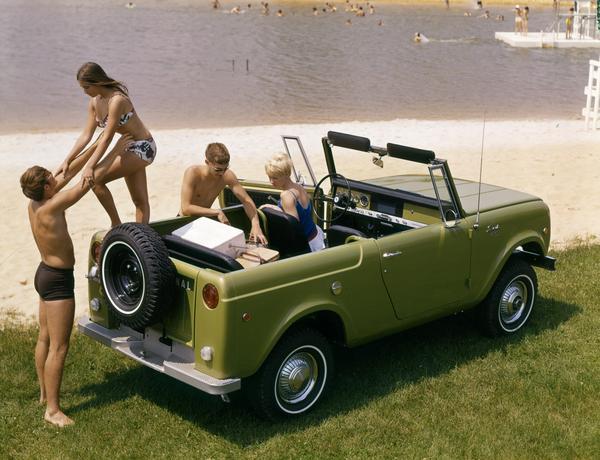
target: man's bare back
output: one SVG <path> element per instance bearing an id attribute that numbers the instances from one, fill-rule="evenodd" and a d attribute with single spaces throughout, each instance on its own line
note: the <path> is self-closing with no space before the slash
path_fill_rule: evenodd
<path id="1" fill-rule="evenodd" d="M 64 209 L 57 209 L 51 201 L 54 198 L 51 198 L 44 202 L 31 201 L 28 207 L 29 218 L 33 236 L 41 256 L 42 261 L 49 266 L 57 268 L 73 268 L 75 262 L 73 244 L 69 234 Z"/>

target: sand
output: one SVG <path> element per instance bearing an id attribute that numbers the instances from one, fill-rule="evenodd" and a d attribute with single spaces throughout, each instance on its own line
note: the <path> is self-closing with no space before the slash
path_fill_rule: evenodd
<path id="1" fill-rule="evenodd" d="M 469 179 L 478 179 L 482 136 L 482 121 L 437 121 L 395 120 L 382 122 L 353 122 L 309 125 L 262 126 L 238 128 L 174 130 L 154 130 L 153 134 L 159 149 L 156 161 L 147 169 L 153 220 L 171 217 L 178 211 L 181 178 L 186 167 L 203 160 L 203 153 L 206 143 L 216 141 L 226 143 L 232 154 L 232 168 L 239 177 L 266 180 L 263 169 L 264 162 L 272 154 L 283 150 L 280 135 L 285 134 L 301 136 L 318 178 L 326 173 L 320 141 L 329 129 L 370 137 L 373 145 L 383 145 L 390 142 L 435 150 L 437 156 L 448 160 L 454 176 Z M 491 121 L 486 124 L 483 163 L 483 181 L 524 191 L 543 198 L 550 208 L 552 219 L 552 247 L 557 248 L 579 238 L 594 239 L 600 237 L 600 172 L 593 161 L 599 156 L 600 131 L 586 131 L 583 120 L 547 120 L 543 121 Z M 2 199 L 0 230 L 0 312 L 15 311 L 32 321 L 37 313 L 38 298 L 33 286 L 33 276 L 40 258 L 31 235 L 26 210 L 28 200 L 22 195 L 19 185 L 19 176 L 30 165 L 39 164 L 51 169 L 59 165 L 77 136 L 76 132 L 17 134 L 0 136 L 0 162 L 3 173 L 0 182 Z M 70 231 L 73 239 L 77 261 L 75 267 L 77 316 L 83 315 L 87 309 L 86 259 L 90 237 L 95 231 L 108 227 L 108 218 L 93 194 L 89 194 L 66 213 Z M 123 180 L 110 184 L 123 221 L 134 220 L 133 207 Z M 360 171 L 353 171 L 355 179 L 360 177 Z"/>

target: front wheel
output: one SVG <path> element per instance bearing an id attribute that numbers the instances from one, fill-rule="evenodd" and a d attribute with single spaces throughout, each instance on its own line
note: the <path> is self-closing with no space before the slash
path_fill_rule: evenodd
<path id="1" fill-rule="evenodd" d="M 490 292 L 479 307 L 480 323 L 484 333 L 492 337 L 513 334 L 522 328 L 528 320 L 532 311 L 537 293 L 537 278 L 535 272 L 529 264 L 519 259 L 514 259 L 509 261 L 500 274 Z"/>
<path id="2" fill-rule="evenodd" d="M 323 396 L 333 376 L 333 359 L 331 347 L 326 338 L 319 332 L 313 329 L 306 328 L 297 330 L 283 337 L 269 356 L 257 374 L 248 381 L 246 396 L 251 404 L 261 415 L 273 420 L 278 418 L 295 416 L 305 413 L 317 403 Z"/>

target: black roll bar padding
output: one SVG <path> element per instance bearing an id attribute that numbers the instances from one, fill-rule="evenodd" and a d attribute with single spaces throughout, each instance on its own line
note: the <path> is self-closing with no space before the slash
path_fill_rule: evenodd
<path id="1" fill-rule="evenodd" d="M 333 145 L 340 147 L 367 152 L 370 151 L 371 146 L 371 142 L 368 138 L 342 133 L 337 132 L 329 131 L 327 135 L 329 142 Z"/>
<path id="2" fill-rule="evenodd" d="M 401 145 L 390 143 L 388 143 L 387 146 L 388 155 L 394 158 L 404 159 L 410 161 L 418 162 L 427 164 L 434 160 L 435 160 L 435 153 L 430 150 L 425 150 Z"/>

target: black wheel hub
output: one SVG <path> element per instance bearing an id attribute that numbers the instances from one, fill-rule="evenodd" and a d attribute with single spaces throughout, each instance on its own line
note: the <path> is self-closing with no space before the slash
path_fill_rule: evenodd
<path id="1" fill-rule="evenodd" d="M 131 312 L 136 310 L 140 303 L 144 294 L 144 278 L 143 269 L 138 258 L 131 248 L 124 244 L 116 244 L 112 248 L 105 260 L 108 270 L 104 270 L 108 275 L 106 282 L 110 290 L 113 294 L 113 301 L 117 304 L 118 308 L 125 312 Z"/>

